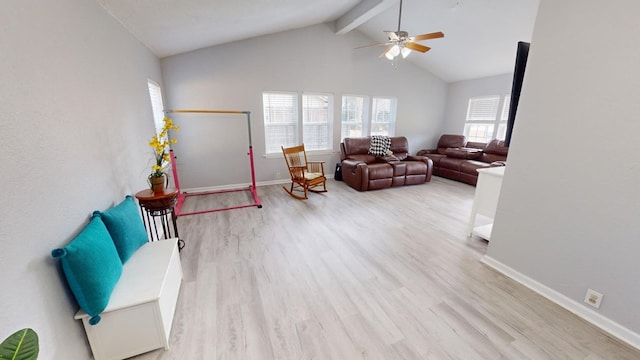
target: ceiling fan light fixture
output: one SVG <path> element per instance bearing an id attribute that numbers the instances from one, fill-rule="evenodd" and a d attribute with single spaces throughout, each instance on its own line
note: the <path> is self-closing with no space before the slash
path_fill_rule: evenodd
<path id="1" fill-rule="evenodd" d="M 411 52 L 411 51 L 412 50 L 407 47 L 403 47 L 401 50 L 401 54 L 403 59 L 407 57 Z"/>
<path id="2" fill-rule="evenodd" d="M 399 0 L 398 27 L 398 31 L 384 31 L 388 39 L 385 43 L 377 43 L 358 47 L 355 49 L 365 48 L 375 46 L 384 46 L 388 47 L 379 55 L 380 59 L 383 56 L 392 61 L 393 66 L 396 68 L 401 55 L 403 59 L 410 55 L 413 51 L 424 53 L 430 50 L 430 47 L 417 43 L 419 41 L 442 38 L 445 34 L 441 32 L 428 33 L 415 36 L 409 36 L 408 32 L 401 30 L 401 24 L 403 0 Z"/>
<path id="3" fill-rule="evenodd" d="M 393 60 L 395 58 L 392 54 L 391 56 L 391 53 L 389 49 L 385 54 L 385 57 L 390 60 Z"/>
<path id="4" fill-rule="evenodd" d="M 390 55 L 391 53 L 392 57 L 394 57 L 398 56 L 400 53 L 400 48 L 398 44 L 394 44 L 389 51 Z"/>

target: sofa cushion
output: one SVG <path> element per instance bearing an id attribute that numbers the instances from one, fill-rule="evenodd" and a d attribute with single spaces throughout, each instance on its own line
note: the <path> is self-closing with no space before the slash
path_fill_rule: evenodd
<path id="1" fill-rule="evenodd" d="M 95 325 L 101 320 L 99 315 L 107 306 L 112 292 L 121 275 L 123 266 L 111 237 L 101 218 L 94 214 L 91 220 L 75 238 L 63 248 L 55 249 L 51 253 L 53 257 L 59 259 L 68 284 L 79 305 L 87 314 L 91 315 L 90 324 Z"/>
<path id="2" fill-rule="evenodd" d="M 447 156 L 447 157 L 442 158 L 439 163 L 439 167 L 452 170 L 459 171 L 461 163 L 462 163 L 467 160 L 456 158 L 452 158 Z"/>
<path id="3" fill-rule="evenodd" d="M 94 214 L 101 217 L 112 238 L 120 258 L 123 264 L 129 259 L 134 252 L 148 241 L 148 237 L 137 206 L 133 200 L 132 195 L 127 195 L 121 203 L 105 212 L 95 211 Z"/>
<path id="4" fill-rule="evenodd" d="M 448 157 L 464 159 L 476 159 L 480 157 L 482 153 L 482 150 L 478 149 L 453 148 L 447 148 L 444 154 Z"/>
<path id="5" fill-rule="evenodd" d="M 368 166 L 369 176 L 369 180 L 384 179 L 388 178 L 391 179 L 394 173 L 394 168 L 390 164 L 384 163 L 378 163 L 374 164 L 369 164 Z"/>

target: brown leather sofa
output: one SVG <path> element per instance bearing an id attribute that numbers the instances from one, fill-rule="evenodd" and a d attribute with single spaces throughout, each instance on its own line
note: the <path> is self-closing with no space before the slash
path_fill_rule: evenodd
<path id="1" fill-rule="evenodd" d="M 437 145 L 437 149 L 421 150 L 416 155 L 429 157 L 434 162 L 433 175 L 439 176 L 466 183 L 476 186 L 478 175 L 477 169 L 498 166 L 505 166 L 508 153 L 508 147 L 504 146 L 504 142 L 494 139 L 488 143 L 472 142 L 467 142 L 465 136 L 461 135 L 445 134 L 440 137 Z"/>
<path id="2" fill-rule="evenodd" d="M 341 165 L 343 181 L 356 190 L 361 191 L 374 190 L 405 185 L 419 184 L 430 181 L 433 167 L 433 161 L 426 157 L 409 155 L 408 140 L 404 137 L 391 137 L 391 144 L 390 149 L 393 155 L 389 156 L 378 157 L 368 154 L 370 146 L 370 138 L 345 138 L 341 144 Z"/>

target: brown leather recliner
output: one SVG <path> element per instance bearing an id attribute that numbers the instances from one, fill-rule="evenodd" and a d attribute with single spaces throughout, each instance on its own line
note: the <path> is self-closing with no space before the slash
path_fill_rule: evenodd
<path id="1" fill-rule="evenodd" d="M 430 181 L 433 169 L 433 161 L 426 157 L 409 155 L 408 140 L 404 137 L 391 137 L 391 150 L 394 155 L 378 157 L 369 154 L 370 138 L 345 138 L 341 144 L 342 176 L 343 181 L 356 190 L 361 191 L 374 190 L 397 186 L 419 184 Z"/>
<path id="2" fill-rule="evenodd" d="M 505 166 L 508 153 L 508 147 L 504 146 L 504 142 L 499 140 L 493 140 L 488 143 L 472 142 L 467 142 L 464 135 L 445 134 L 440 137 L 436 149 L 420 150 L 416 155 L 429 157 L 433 160 L 434 166 L 433 175 L 439 176 L 473 185 L 476 185 L 478 177 L 477 169 L 489 167 L 501 166 Z"/>

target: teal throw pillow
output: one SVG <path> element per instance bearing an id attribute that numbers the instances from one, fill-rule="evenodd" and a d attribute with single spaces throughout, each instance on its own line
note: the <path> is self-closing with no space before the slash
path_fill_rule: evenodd
<path id="1" fill-rule="evenodd" d="M 148 241 L 148 237 L 137 206 L 131 195 L 127 195 L 121 203 L 114 207 L 104 212 L 93 212 L 101 217 L 109 232 L 112 238 L 120 258 L 123 264 L 133 255 L 133 253 Z"/>
<path id="2" fill-rule="evenodd" d="M 90 324 L 95 326 L 100 320 L 99 314 L 107 307 L 112 292 L 122 273 L 122 264 L 108 231 L 100 217 L 94 215 L 88 225 L 66 246 L 52 251 L 52 256 L 59 259 L 68 284 L 80 307 L 91 316 Z"/>

